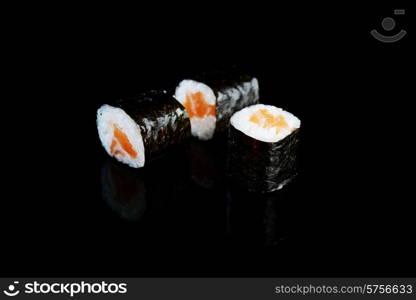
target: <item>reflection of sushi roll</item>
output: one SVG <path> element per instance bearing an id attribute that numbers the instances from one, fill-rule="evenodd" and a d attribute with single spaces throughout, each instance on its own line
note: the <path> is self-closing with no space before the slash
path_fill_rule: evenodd
<path id="1" fill-rule="evenodd" d="M 117 163 L 114 161 L 107 160 L 102 167 L 101 176 L 101 182 L 103 197 L 110 207 L 123 218 L 132 221 L 137 221 L 142 217 L 146 209 L 146 194 L 145 183 L 138 173 L 127 167 Z"/>
<path id="2" fill-rule="evenodd" d="M 280 219 L 281 202 L 286 200 L 281 196 L 280 191 L 274 193 L 262 194 L 249 192 L 242 190 L 235 186 L 230 186 L 227 190 L 227 234 L 231 237 L 232 241 L 238 245 L 244 244 L 244 246 L 257 247 L 255 246 L 266 247 L 273 246 L 283 238 L 285 234 L 283 225 Z"/>
<path id="3" fill-rule="evenodd" d="M 225 156 L 221 150 L 225 148 L 226 144 L 221 141 L 221 144 L 218 140 L 205 142 L 194 140 L 190 142 L 189 153 L 188 155 L 191 169 L 191 178 L 200 188 L 210 189 L 220 184 L 225 162 Z"/>
<path id="4" fill-rule="evenodd" d="M 212 73 L 208 75 L 203 75 L 196 80 L 183 80 L 177 87 L 175 93 L 175 97 L 186 109 L 190 118 L 191 122 L 192 135 L 197 137 L 202 140 L 207 140 L 212 138 L 215 132 L 223 131 L 228 128 L 229 120 L 233 113 L 249 105 L 258 103 L 259 95 L 259 88 L 257 79 L 253 77 L 238 75 L 218 73 Z"/>
<path id="5" fill-rule="evenodd" d="M 232 116 L 229 132 L 228 165 L 228 174 L 231 180 L 241 185 L 245 186 L 248 190 L 258 192 L 270 192 L 281 188 L 296 175 L 296 151 L 298 140 L 298 134 L 300 126 L 300 120 L 292 114 L 274 106 L 258 104 L 243 109 Z"/>
<path id="6" fill-rule="evenodd" d="M 97 114 L 97 124 L 99 135 L 101 142 L 108 154 L 120 161 L 136 168 L 143 167 L 146 162 L 159 155 L 168 147 L 178 143 L 190 136 L 190 126 L 189 119 L 185 110 L 178 102 L 165 92 L 152 91 L 133 98 L 128 98 L 117 100 L 114 106 L 104 105 L 99 108 Z"/>
<path id="7" fill-rule="evenodd" d="M 190 152 L 189 152 L 191 172 L 191 179 L 199 186 L 207 189 L 211 188 L 215 185 L 216 171 L 216 164 L 215 160 L 210 151 L 200 144 L 202 142 L 196 141 L 192 141 L 190 145 Z"/>

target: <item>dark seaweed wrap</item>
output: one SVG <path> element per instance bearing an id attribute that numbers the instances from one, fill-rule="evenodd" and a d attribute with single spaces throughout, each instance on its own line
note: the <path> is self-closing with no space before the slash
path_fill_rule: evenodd
<path id="1" fill-rule="evenodd" d="M 245 188 L 250 191 L 263 193 L 275 191 L 281 188 L 296 176 L 296 155 L 299 137 L 299 129 L 293 131 L 290 135 L 279 141 L 274 143 L 270 143 L 257 140 L 230 126 L 229 131 L 227 171 L 227 175 L 231 181 Z"/>
<path id="2" fill-rule="evenodd" d="M 115 106 L 124 110 L 140 127 L 145 149 L 146 164 L 153 159 L 158 157 L 163 154 L 165 149 L 178 144 L 191 136 L 190 120 L 184 107 L 169 94 L 165 91 L 154 91 L 154 90 L 139 95 L 135 97 L 124 98 L 115 101 Z"/>
<path id="3" fill-rule="evenodd" d="M 259 103 L 259 88 L 257 79 L 250 75 L 242 74 L 237 71 L 229 72 L 222 72 L 218 71 L 216 72 L 206 73 L 199 76 L 196 80 L 204 83 L 212 89 L 217 99 L 216 114 L 217 119 L 216 126 L 216 132 L 222 132 L 228 129 L 230 119 L 233 114 L 245 107 Z"/>

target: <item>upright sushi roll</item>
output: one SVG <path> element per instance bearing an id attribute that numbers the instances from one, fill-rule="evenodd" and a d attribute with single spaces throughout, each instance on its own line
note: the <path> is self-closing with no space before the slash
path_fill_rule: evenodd
<path id="1" fill-rule="evenodd" d="M 227 169 L 230 180 L 244 187 L 250 191 L 263 193 L 270 192 L 280 189 L 296 175 L 296 156 L 300 124 L 300 120 L 292 114 L 274 106 L 258 104 L 243 109 L 233 115 L 230 121 Z"/>
<path id="2" fill-rule="evenodd" d="M 165 91 L 151 91 L 135 97 L 116 100 L 113 106 L 106 104 L 100 107 L 97 112 L 97 125 L 99 137 L 103 146 L 108 154 L 123 163 L 135 168 L 139 168 L 144 166 L 148 162 L 164 153 L 167 148 L 180 143 L 191 135 L 190 121 L 186 111 L 175 99 Z"/>
<path id="3" fill-rule="evenodd" d="M 188 79 L 180 82 L 175 91 L 175 97 L 185 108 L 188 113 L 191 123 L 192 135 L 197 137 L 202 140 L 208 140 L 212 138 L 215 132 L 219 132 L 224 131 L 228 128 L 229 120 L 233 113 L 247 106 L 258 103 L 259 97 L 259 89 L 258 80 L 254 77 L 246 75 L 236 75 L 233 73 L 223 73 L 217 72 L 202 75 L 194 79 Z"/>

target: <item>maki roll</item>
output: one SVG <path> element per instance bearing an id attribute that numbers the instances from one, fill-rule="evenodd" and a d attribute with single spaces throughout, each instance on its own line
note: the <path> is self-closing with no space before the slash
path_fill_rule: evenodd
<path id="1" fill-rule="evenodd" d="M 224 131 L 228 128 L 229 120 L 233 113 L 247 106 L 258 103 L 259 97 L 259 91 L 258 80 L 254 77 L 246 75 L 236 75 L 233 73 L 217 73 L 204 74 L 196 78 L 195 80 L 187 79 L 180 82 L 175 91 L 175 97 L 185 108 L 190 118 L 192 134 L 202 140 L 208 140 L 212 138 L 215 132 L 219 132 Z"/>
<path id="2" fill-rule="evenodd" d="M 227 172 L 230 180 L 245 187 L 250 191 L 263 193 L 277 190 L 281 188 L 292 179 L 296 174 L 296 154 L 300 124 L 300 120 L 292 114 L 281 109 L 270 105 L 257 104 L 243 109 L 233 115 L 230 121 L 231 125 L 229 129 L 228 163 Z"/>
<path id="3" fill-rule="evenodd" d="M 115 101 L 114 105 L 110 105 L 106 104 L 100 107 L 97 112 L 97 126 L 100 140 L 107 153 L 123 163 L 135 168 L 143 167 L 146 163 L 163 154 L 166 149 L 181 142 L 189 137 L 191 132 L 189 119 L 185 109 L 171 96 L 165 91 L 151 91 L 135 97 L 120 99 Z"/>

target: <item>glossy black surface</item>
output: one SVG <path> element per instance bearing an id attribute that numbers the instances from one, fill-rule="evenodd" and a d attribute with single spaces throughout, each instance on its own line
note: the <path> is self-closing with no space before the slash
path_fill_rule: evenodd
<path id="1" fill-rule="evenodd" d="M 192 29 L 206 36 L 211 43 L 193 43 L 190 51 L 188 36 L 177 33 L 190 24 L 176 14 L 162 17 L 159 10 L 145 11 L 131 18 L 122 14 L 120 23 L 94 11 L 76 22 L 64 23 L 64 28 L 47 39 L 52 45 L 38 54 L 33 45 L 27 73 L 16 67 L 30 82 L 20 81 L 8 99 L 14 106 L 2 115 L 14 118 L 4 126 L 4 149 L 14 154 L 2 157 L 13 166 L 4 170 L 3 194 L 0 205 L 0 226 L 2 256 L 0 275 L 17 276 L 345 276 L 414 276 L 415 227 L 412 165 L 413 112 L 409 55 L 409 41 L 394 45 L 379 44 L 369 33 L 386 16 L 391 15 L 391 9 L 365 10 L 361 7 L 317 6 L 312 7 L 247 8 L 237 15 L 234 7 L 224 11 L 215 23 L 195 23 Z M 99 142 L 95 125 L 95 114 L 98 106 L 115 98 L 134 95 L 146 89 L 173 86 L 188 74 L 227 65 L 237 65 L 258 77 L 262 102 L 284 107 L 302 120 L 298 160 L 299 176 L 283 189 L 271 195 L 263 196 L 247 193 L 230 186 L 224 178 L 226 139 L 222 137 L 207 143 L 192 141 L 173 151 L 144 170 L 129 170 L 108 158 Z M 112 177 L 121 178 L 127 195 L 102 196 Z M 40 45 L 39 35 L 33 35 L 34 45 Z M 50 76 L 47 80 L 39 76 L 41 70 Z M 248 22 L 254 14 L 260 20 Z"/>

